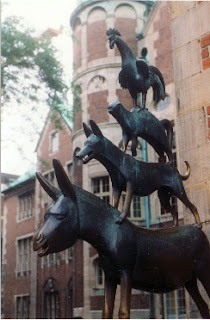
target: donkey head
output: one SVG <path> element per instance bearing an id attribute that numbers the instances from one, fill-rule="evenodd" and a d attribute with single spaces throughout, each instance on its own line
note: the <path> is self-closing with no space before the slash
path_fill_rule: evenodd
<path id="1" fill-rule="evenodd" d="M 109 28 L 106 33 L 107 34 L 109 43 L 110 49 L 113 49 L 115 42 L 117 38 L 116 36 L 121 36 L 121 35 L 119 31 L 115 29 Z"/>
<path id="2" fill-rule="evenodd" d="M 77 204 L 77 199 L 75 191 L 70 181 L 61 164 L 58 160 L 54 159 L 53 164 L 56 176 L 60 190 L 55 187 L 48 181 L 44 177 L 41 173 L 37 173 L 37 177 L 42 187 L 53 200 L 53 202 L 46 212 L 44 216 L 44 223 L 40 230 L 34 235 L 33 242 L 33 249 L 36 251 L 40 250 L 38 254 L 41 257 L 50 253 L 59 252 L 67 248 L 72 246 L 76 241 L 78 237 L 79 229 L 79 220 Z"/>
<path id="3" fill-rule="evenodd" d="M 84 164 L 88 163 L 91 159 L 96 158 L 97 158 L 97 156 L 101 154 L 104 148 L 104 144 L 103 135 L 101 131 L 97 125 L 93 120 L 90 120 L 90 123 L 91 129 L 84 123 L 83 122 L 83 126 L 87 139 L 84 144 L 84 148 L 77 154 L 77 156 L 80 160 L 82 159 Z"/>

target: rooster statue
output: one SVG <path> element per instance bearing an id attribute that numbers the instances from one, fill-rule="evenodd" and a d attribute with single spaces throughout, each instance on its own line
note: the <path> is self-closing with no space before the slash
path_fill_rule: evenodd
<path id="1" fill-rule="evenodd" d="M 106 33 L 108 38 L 110 49 L 113 49 L 115 44 L 120 52 L 122 60 L 122 69 L 119 74 L 119 82 L 122 88 L 128 89 L 131 96 L 133 100 L 133 104 L 134 110 L 139 111 L 145 109 L 146 103 L 146 97 L 148 89 L 152 86 L 153 90 L 153 101 L 158 102 L 165 99 L 165 88 L 164 81 L 163 77 L 161 73 L 157 68 L 153 66 L 149 66 L 144 59 L 137 59 L 131 50 L 125 42 L 117 36 L 122 36 L 118 30 L 110 28 Z M 137 99 L 139 93 L 142 93 L 142 107 L 138 106 Z"/>

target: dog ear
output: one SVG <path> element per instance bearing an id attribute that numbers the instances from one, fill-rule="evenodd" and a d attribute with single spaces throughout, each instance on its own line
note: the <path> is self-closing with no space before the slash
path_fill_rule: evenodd
<path id="1" fill-rule="evenodd" d="M 99 137 L 102 138 L 103 136 L 103 135 L 101 131 L 97 125 L 93 120 L 90 120 L 90 124 L 93 134 L 94 134 Z"/>
<path id="2" fill-rule="evenodd" d="M 83 122 L 83 126 L 85 134 L 87 138 L 93 133 L 91 129 L 89 128 L 87 124 Z"/>
<path id="3" fill-rule="evenodd" d="M 55 172 L 56 178 L 59 186 L 61 190 L 63 195 L 72 199 L 72 201 L 76 201 L 77 199 L 76 194 L 72 185 L 62 165 L 59 160 L 55 159 L 53 159 L 53 165 Z"/>

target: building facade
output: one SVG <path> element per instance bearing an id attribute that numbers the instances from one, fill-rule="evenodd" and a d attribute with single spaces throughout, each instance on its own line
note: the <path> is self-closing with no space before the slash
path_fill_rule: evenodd
<path id="1" fill-rule="evenodd" d="M 209 171 L 209 121 L 210 116 L 208 83 L 209 73 L 209 21 L 208 16 L 210 5 L 207 1 L 190 2 L 110 1 L 94 1 L 83 1 L 72 14 L 70 22 L 73 33 L 74 75 L 74 85 L 81 88 L 79 107 L 75 108 L 73 126 L 63 114 L 49 114 L 37 145 L 37 169 L 56 186 L 56 181 L 52 165 L 52 158 L 59 158 L 73 183 L 100 197 L 105 201 L 110 202 L 112 197 L 111 183 L 106 169 L 95 159 L 84 165 L 75 157 L 82 148 L 86 139 L 82 126 L 83 121 L 88 124 L 91 119 L 97 123 L 104 135 L 116 145 L 120 146 L 122 135 L 119 125 L 107 110 L 109 103 L 119 100 L 129 111 L 132 107 L 132 101 L 127 90 L 121 88 L 117 77 L 121 69 L 121 58 L 117 48 L 110 50 L 105 30 L 112 28 L 119 30 L 123 38 L 138 58 L 145 47 L 148 53 L 146 57 L 150 64 L 159 68 L 163 75 L 166 87 L 166 99 L 155 105 L 152 101 L 152 89 L 147 92 L 147 108 L 160 120 L 166 118 L 172 122 L 174 129 L 173 152 L 173 161 L 182 174 L 185 170 L 184 161 L 189 161 L 192 169 L 191 176 L 184 184 L 190 200 L 197 206 L 203 223 L 203 229 L 209 236 L 210 205 L 208 201 Z M 3 314 L 5 318 L 70 318 L 74 317 L 93 318 L 101 318 L 104 295 L 104 276 L 98 260 L 97 252 L 86 242 L 78 241 L 72 248 L 59 253 L 40 258 L 31 249 L 32 234 L 43 224 L 43 215 L 51 201 L 33 176 L 27 175 L 5 190 L 3 242 L 3 261 L 6 266 L 4 292 L 5 297 Z M 157 295 L 132 290 L 131 318 L 200 318 L 199 313 L 184 289 L 161 295 Z M 134 197 L 131 207 L 129 218 L 136 224 L 153 227 L 172 226 L 172 215 L 161 208 L 156 192 L 149 197 L 142 198 Z M 158 156 L 151 147 L 140 140 L 137 159 L 158 162 Z M 178 207 L 180 223 L 194 223 L 191 213 L 179 202 L 174 199 L 171 204 Z M 115 304 L 114 318 L 118 318 L 119 300 L 119 289 L 118 287 Z M 62 131 L 56 127 L 56 116 L 62 121 Z"/>

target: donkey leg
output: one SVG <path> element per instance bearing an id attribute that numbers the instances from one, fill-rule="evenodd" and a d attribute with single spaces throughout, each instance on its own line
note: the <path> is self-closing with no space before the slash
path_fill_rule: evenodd
<path id="1" fill-rule="evenodd" d="M 113 188 L 113 192 L 112 205 L 117 209 L 118 207 L 120 198 L 121 192 L 119 189 Z"/>
<path id="2" fill-rule="evenodd" d="M 198 275 L 198 278 L 201 282 L 207 293 L 209 298 L 210 298 L 210 277 L 209 268 L 207 267 L 205 271 L 204 271 Z"/>
<path id="3" fill-rule="evenodd" d="M 123 223 L 123 222 L 128 214 L 128 212 L 129 212 L 132 199 L 133 195 L 133 189 L 131 184 L 129 183 L 127 183 L 126 190 L 126 194 L 125 201 L 122 212 L 118 218 L 116 222 L 116 223 L 120 224 Z"/>
<path id="4" fill-rule="evenodd" d="M 161 205 L 172 214 L 174 226 L 178 226 L 178 212 L 174 209 L 172 207 L 170 203 L 170 201 L 171 193 L 166 190 L 166 191 L 159 189 L 158 191 L 158 195 Z"/>
<path id="5" fill-rule="evenodd" d="M 177 193 L 177 196 L 186 206 L 193 214 L 195 218 L 197 225 L 201 228 L 202 226 L 199 214 L 197 209 L 189 200 L 185 192 L 184 190 L 182 193 L 178 195 Z"/>
<path id="6" fill-rule="evenodd" d="M 136 156 L 137 154 L 136 147 L 137 149 L 137 137 L 133 137 L 132 140 L 131 150 L 132 152 L 132 156 Z"/>
<path id="7" fill-rule="evenodd" d="M 197 277 L 201 282 L 207 293 L 209 298 L 210 298 L 210 271 L 209 273 L 210 259 L 209 249 L 208 244 L 206 249 L 206 251 L 204 247 L 202 248 L 203 252 L 203 255 L 200 261 L 200 263 L 196 272 L 196 275 Z"/>
<path id="8" fill-rule="evenodd" d="M 120 309 L 119 307 L 119 318 L 122 319 L 129 319 L 130 317 L 130 313 L 131 295 L 131 288 L 132 290 L 131 283 L 131 277 L 128 271 L 122 271 L 121 276 L 120 284 L 121 288 Z"/>
<path id="9" fill-rule="evenodd" d="M 200 293 L 198 289 L 197 283 L 197 279 L 193 279 L 191 280 L 185 284 L 185 287 L 194 301 L 199 310 L 202 317 L 202 318 L 207 319 L 209 319 L 210 317 L 210 315 L 207 303 L 205 302 L 200 294 Z"/>
<path id="10" fill-rule="evenodd" d="M 104 301 L 103 318 L 104 319 L 110 319 L 113 317 L 113 313 L 115 297 L 116 292 L 117 284 L 110 279 L 105 275 L 105 288 Z"/>

